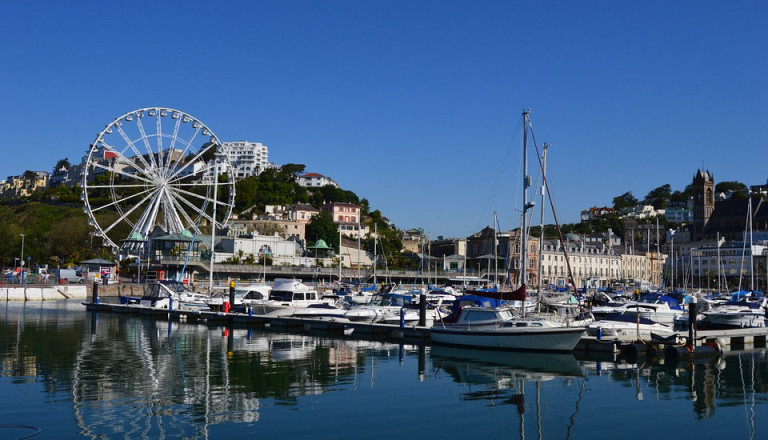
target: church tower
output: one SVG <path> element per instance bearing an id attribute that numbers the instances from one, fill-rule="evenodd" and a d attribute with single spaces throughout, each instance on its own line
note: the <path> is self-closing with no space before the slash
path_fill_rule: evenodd
<path id="1" fill-rule="evenodd" d="M 693 191 L 693 228 L 691 236 L 691 241 L 697 241 L 705 238 L 705 230 L 710 217 L 714 209 L 714 179 L 712 175 L 709 171 L 698 170 L 694 176 L 692 185 Z"/>

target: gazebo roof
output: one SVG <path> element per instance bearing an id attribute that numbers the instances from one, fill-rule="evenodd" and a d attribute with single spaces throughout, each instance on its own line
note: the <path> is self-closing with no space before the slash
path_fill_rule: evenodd
<path id="1" fill-rule="evenodd" d="M 189 230 L 184 230 L 179 233 L 172 234 L 156 237 L 155 236 L 154 240 L 159 241 L 166 241 L 187 242 L 191 242 L 194 236 Z M 202 237 L 199 237 L 195 240 L 200 241 Z"/>
<path id="2" fill-rule="evenodd" d="M 136 242 L 141 242 L 145 241 L 145 239 L 141 233 L 137 231 L 133 231 L 129 236 L 129 237 L 121 241 Z"/>
<path id="3" fill-rule="evenodd" d="M 95 258 L 93 259 L 86 260 L 79 263 L 82 265 L 91 265 L 110 266 L 114 266 L 117 264 L 113 261 L 107 260 L 99 258 Z"/>
<path id="4" fill-rule="evenodd" d="M 308 249 L 326 250 L 330 250 L 331 249 L 323 239 L 319 239 L 315 244 L 314 246 L 308 246 Z"/>

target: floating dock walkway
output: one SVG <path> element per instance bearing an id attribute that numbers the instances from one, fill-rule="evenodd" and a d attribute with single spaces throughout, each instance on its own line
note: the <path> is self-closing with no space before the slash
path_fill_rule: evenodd
<path id="1" fill-rule="evenodd" d="M 158 308 L 151 308 L 142 306 L 91 302 L 83 303 L 88 311 L 143 315 L 162 319 L 203 322 L 246 327 L 278 329 L 293 332 L 319 332 L 330 335 L 356 335 L 366 338 L 376 338 L 420 343 L 430 342 L 431 327 L 353 322 L 347 320 L 329 319 L 314 319 L 287 317 L 273 317 L 235 313 L 229 313 L 204 310 L 189 310 Z M 680 343 L 662 343 L 642 342 L 626 335 L 599 339 L 585 334 L 575 348 L 574 352 L 600 356 L 614 356 L 621 353 L 634 357 L 660 353 L 666 358 L 679 359 L 683 357 L 714 356 L 722 350 L 737 350 L 750 347 L 765 348 L 768 328 L 746 328 L 729 330 L 700 330 L 696 332 L 697 347 L 687 347 Z M 674 339 L 678 341 L 685 341 L 687 335 L 680 333 Z"/>

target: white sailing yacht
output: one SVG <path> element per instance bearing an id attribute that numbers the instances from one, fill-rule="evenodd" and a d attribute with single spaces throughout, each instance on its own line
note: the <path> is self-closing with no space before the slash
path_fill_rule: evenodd
<path id="1" fill-rule="evenodd" d="M 538 317 L 524 317 L 524 311 L 519 315 L 509 308 L 500 308 L 472 306 L 462 308 L 455 324 L 436 324 L 431 331 L 431 341 L 439 344 L 478 348 L 536 351 L 572 351 L 584 333 L 584 327 L 567 327 L 549 319 Z M 535 205 L 527 200 L 527 190 L 530 184 L 527 161 L 527 147 L 528 129 L 530 124 L 529 111 L 525 110 L 523 114 L 523 165 L 524 169 L 523 182 L 523 209 L 521 235 L 526 233 L 526 212 Z M 527 246 L 523 245 L 521 249 L 520 276 L 521 284 L 520 289 L 524 296 L 527 280 Z M 487 325 L 473 325 L 469 315 L 482 311 L 484 315 L 494 314 L 498 318 Z"/>

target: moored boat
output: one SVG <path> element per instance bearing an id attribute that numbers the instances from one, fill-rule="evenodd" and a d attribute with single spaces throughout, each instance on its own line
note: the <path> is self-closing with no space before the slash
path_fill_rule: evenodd
<path id="1" fill-rule="evenodd" d="M 267 300 L 256 300 L 246 304 L 254 315 L 273 316 L 293 316 L 296 310 L 307 307 L 311 305 L 328 304 L 335 304 L 333 300 L 321 297 L 316 290 L 311 288 L 297 279 L 287 279 L 279 278 L 275 280 Z"/>
<path id="2" fill-rule="evenodd" d="M 714 329 L 755 328 L 762 328 L 766 327 L 766 319 L 768 316 L 768 298 L 762 297 L 753 293 L 745 295 L 733 294 L 731 300 L 702 313 L 702 316 L 698 323 L 701 328 Z"/>

